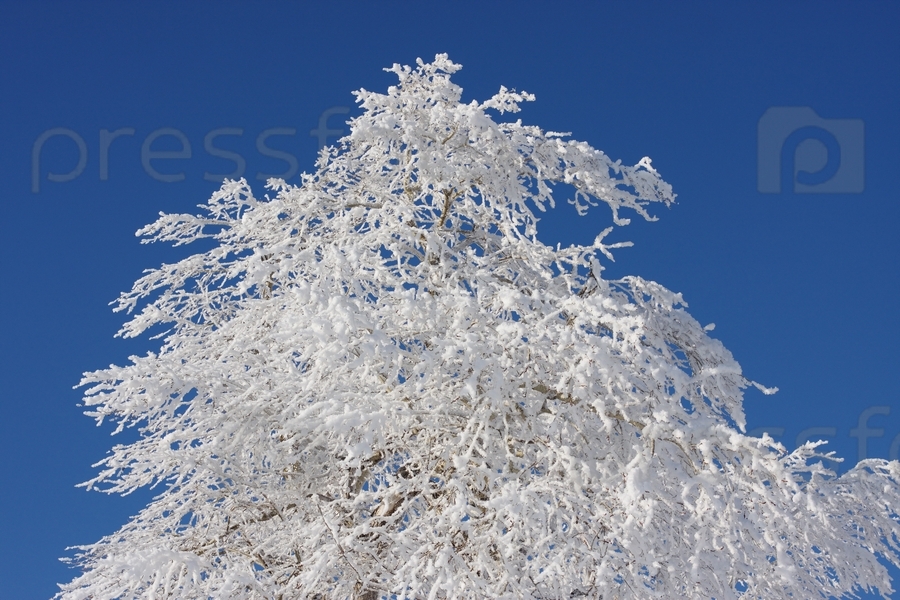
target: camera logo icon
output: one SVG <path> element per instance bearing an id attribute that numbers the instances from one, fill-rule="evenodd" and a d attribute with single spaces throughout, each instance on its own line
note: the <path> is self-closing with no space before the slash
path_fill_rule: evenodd
<path id="1" fill-rule="evenodd" d="M 810 107 L 770 107 L 758 121 L 758 191 L 762 193 L 788 193 L 833 194 L 862 193 L 864 189 L 864 122 L 859 119 L 822 119 Z"/>

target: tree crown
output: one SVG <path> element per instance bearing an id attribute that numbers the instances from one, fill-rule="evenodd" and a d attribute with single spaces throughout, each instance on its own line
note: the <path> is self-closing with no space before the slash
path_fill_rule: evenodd
<path id="1" fill-rule="evenodd" d="M 316 171 L 296 185 L 270 180 L 271 198 L 256 199 L 245 181 L 226 181 L 199 215 L 167 215 L 138 232 L 149 241 L 189 242 L 212 237 L 214 248 L 147 273 L 118 301 L 117 310 L 138 311 L 119 334 L 134 337 L 157 325 L 167 326 L 159 351 L 85 376 L 88 414 L 142 430 L 138 442 L 116 446 L 86 487 L 121 493 L 162 482 L 163 493 L 119 532 L 81 550 L 82 576 L 63 588 L 62 598 L 135 596 L 163 593 L 186 597 L 373 597 L 622 598 L 667 597 L 782 597 L 847 592 L 862 584 L 891 588 L 876 551 L 893 559 L 897 464 L 869 460 L 839 479 L 822 465 L 817 443 L 789 452 L 771 440 L 743 435 L 742 391 L 750 384 L 729 352 L 687 313 L 681 296 L 638 276 L 606 281 L 601 263 L 618 244 L 605 244 L 606 228 L 590 246 L 550 247 L 537 240 L 538 212 L 555 205 L 554 185 L 567 184 L 579 214 L 603 202 L 618 226 L 627 224 L 623 209 L 649 220 L 648 205 L 673 203 L 674 195 L 646 158 L 630 168 L 565 135 L 491 117 L 514 111 L 533 96 L 503 88 L 486 102 L 461 103 L 461 90 L 449 78 L 460 67 L 441 54 L 433 62 L 389 69 L 400 81 L 385 94 L 356 92 L 363 114 L 350 121 L 351 133 L 320 156 Z"/>

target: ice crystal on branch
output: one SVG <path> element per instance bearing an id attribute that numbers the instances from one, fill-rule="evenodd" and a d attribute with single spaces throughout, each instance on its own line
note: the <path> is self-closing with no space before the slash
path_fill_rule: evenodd
<path id="1" fill-rule="evenodd" d="M 400 83 L 385 93 L 357 92 L 363 112 L 337 147 L 323 150 L 315 172 L 296 185 L 270 180 L 271 198 L 257 199 L 245 181 L 228 181 L 211 197 L 202 216 L 166 215 L 140 232 L 148 240 L 181 244 L 212 237 L 215 248 L 147 273 L 118 302 L 118 309 L 135 313 L 120 334 L 134 337 L 155 326 L 166 330 L 158 352 L 84 376 L 90 416 L 140 428 L 140 440 L 115 447 L 86 486 L 120 494 L 160 483 L 161 494 L 120 531 L 80 550 L 75 560 L 84 572 L 59 594 L 63 599 L 153 597 L 204 598 L 806 598 L 847 592 L 859 586 L 891 587 L 878 555 L 897 562 L 897 463 L 869 460 L 839 478 L 825 468 L 816 443 L 788 452 L 770 439 L 745 436 L 741 392 L 750 384 L 729 352 L 687 313 L 680 295 L 638 277 L 604 280 L 601 263 L 611 257 L 604 230 L 592 245 L 551 248 L 538 241 L 536 211 L 555 206 L 554 185 L 566 183 L 579 214 L 603 202 L 621 226 L 630 212 L 650 220 L 649 205 L 674 201 L 672 191 L 646 159 L 626 167 L 586 144 L 518 122 L 494 120 L 533 97 L 504 88 L 487 102 L 460 103 L 461 91 L 449 78 L 460 67 L 441 55 L 414 68 L 393 66 Z"/>

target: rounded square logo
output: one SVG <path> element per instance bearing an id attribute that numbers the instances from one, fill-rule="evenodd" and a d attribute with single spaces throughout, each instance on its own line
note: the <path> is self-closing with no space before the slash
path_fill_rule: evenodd
<path id="1" fill-rule="evenodd" d="M 808 107 L 770 107 L 758 121 L 758 191 L 762 193 L 860 193 L 864 191 L 864 122 L 859 119 L 823 119 Z"/>

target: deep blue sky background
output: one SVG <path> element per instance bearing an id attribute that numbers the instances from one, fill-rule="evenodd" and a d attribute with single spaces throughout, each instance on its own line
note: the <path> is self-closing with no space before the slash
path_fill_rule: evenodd
<path id="1" fill-rule="evenodd" d="M 718 325 L 714 333 L 735 355 L 750 378 L 781 389 L 775 397 L 748 390 L 745 400 L 750 428 L 783 428 L 780 440 L 793 449 L 798 434 L 811 427 L 833 428 L 832 447 L 853 463 L 860 458 L 859 440 L 850 434 L 867 408 L 890 407 L 869 419 L 868 456 L 887 458 L 900 431 L 898 294 L 900 290 L 900 192 L 900 4 L 894 3 L 473 3 L 332 3 L 326 8 L 297 3 L 38 3 L 0 2 L 0 156 L 4 209 L 0 222 L 2 378 L 0 433 L 0 599 L 46 598 L 75 574 L 57 560 L 67 545 L 92 542 L 112 532 L 151 497 L 152 491 L 121 499 L 75 489 L 116 440 L 81 413 L 76 385 L 82 373 L 154 348 L 154 341 L 112 339 L 124 319 L 106 306 L 147 268 L 185 254 L 159 246 L 141 246 L 132 233 L 161 212 L 190 212 L 217 187 L 202 174 L 231 172 L 235 163 L 206 153 L 203 136 L 216 128 L 240 128 L 244 135 L 219 137 L 214 144 L 246 159 L 246 176 L 287 171 L 287 163 L 256 151 L 256 137 L 267 128 L 293 128 L 297 135 L 269 137 L 267 145 L 297 157 L 301 170 L 312 171 L 318 141 L 309 135 L 323 111 L 336 106 L 354 107 L 351 89 L 383 90 L 396 79 L 381 68 L 445 52 L 465 67 L 456 77 L 466 100 L 487 98 L 502 84 L 538 95 L 517 117 L 550 130 L 567 131 L 631 165 L 647 154 L 678 194 L 678 203 L 653 223 L 636 223 L 613 234 L 617 240 L 634 240 L 635 248 L 619 250 L 609 276 L 637 274 L 683 293 L 696 319 Z M 865 122 L 865 188 L 861 194 L 762 194 L 757 191 L 757 122 L 769 107 L 808 106 L 824 118 Z M 150 133 L 166 126 L 181 131 L 193 147 L 190 159 L 154 161 L 160 173 L 184 173 L 183 181 L 167 183 L 150 178 L 141 163 L 141 145 Z M 545 221 L 545 241 L 586 242 L 611 221 L 607 210 L 599 209 L 580 219 L 564 201 Z M 82 137 L 88 150 L 86 168 L 70 182 L 49 182 L 46 174 L 70 172 L 79 160 L 77 145 L 67 137 L 53 137 L 42 146 L 39 192 L 32 192 L 32 150 L 37 139 L 51 128 L 67 128 Z M 108 180 L 99 179 L 100 131 L 133 127 L 136 135 L 117 138 L 109 149 Z M 152 150 L 178 149 L 172 137 L 158 139 Z M 338 114 L 328 124 L 337 130 L 345 118 Z"/>

